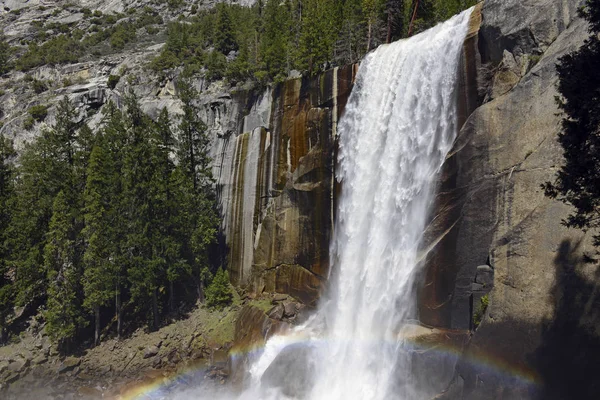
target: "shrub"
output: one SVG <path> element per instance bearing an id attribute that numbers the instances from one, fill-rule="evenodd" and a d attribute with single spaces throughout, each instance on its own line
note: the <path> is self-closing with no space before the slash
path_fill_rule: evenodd
<path id="1" fill-rule="evenodd" d="M 23 125 L 24 129 L 29 130 L 31 130 L 33 127 L 35 123 L 35 120 L 30 116 L 29 116 L 24 120 Z"/>
<path id="2" fill-rule="evenodd" d="M 114 89 L 118 83 L 121 77 L 117 75 L 114 75 L 110 74 L 107 82 L 107 86 L 111 89 Z"/>
<path id="3" fill-rule="evenodd" d="M 17 66 L 21 70 L 28 70 L 35 67 L 47 64 L 55 65 L 56 64 L 77 62 L 81 53 L 81 47 L 79 43 L 73 39 L 65 35 L 61 35 L 50 40 L 39 46 L 35 43 L 30 44 L 27 52 L 18 59 Z"/>
<path id="4" fill-rule="evenodd" d="M 110 44 L 113 49 L 122 50 L 126 44 L 135 38 L 135 28 L 133 25 L 126 23 L 121 23 L 114 29 L 110 37 Z"/>
<path id="5" fill-rule="evenodd" d="M 43 105 L 37 105 L 30 107 L 28 110 L 29 116 L 35 120 L 35 121 L 39 122 L 43 121 L 46 117 L 47 115 L 47 111 L 48 107 Z"/>
<path id="6" fill-rule="evenodd" d="M 478 307 L 473 316 L 473 322 L 476 329 L 480 324 L 486 311 L 489 304 L 489 297 L 486 293 L 480 300 L 480 305 L 479 303 Z"/>
<path id="7" fill-rule="evenodd" d="M 206 62 L 207 73 L 206 75 L 209 80 L 216 80 L 220 79 L 224 76 L 227 66 L 227 61 L 225 56 L 219 51 L 213 50 L 208 57 L 207 64 Z"/>
<path id="8" fill-rule="evenodd" d="M 12 69 L 12 64 L 9 60 L 11 55 L 12 50 L 10 45 L 5 41 L 4 37 L 0 33 L 0 76 L 8 72 Z"/>
<path id="9" fill-rule="evenodd" d="M 153 26 L 146 26 L 145 29 L 148 34 L 152 35 L 156 35 L 159 31 L 159 29 L 157 27 Z"/>
<path id="10" fill-rule="evenodd" d="M 38 94 L 42 93 L 48 90 L 48 86 L 47 85 L 44 81 L 36 79 L 33 79 L 31 86 L 35 93 Z"/>
<path id="11" fill-rule="evenodd" d="M 212 308 L 222 308 L 230 304 L 233 298 L 233 293 L 230 285 L 228 272 L 223 270 L 222 268 L 219 268 L 211 283 L 206 290 L 206 305 Z"/>

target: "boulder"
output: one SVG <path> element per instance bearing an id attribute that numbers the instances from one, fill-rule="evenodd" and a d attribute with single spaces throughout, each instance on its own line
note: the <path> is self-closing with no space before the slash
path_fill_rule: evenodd
<path id="1" fill-rule="evenodd" d="M 298 310 L 297 305 L 295 302 L 286 302 L 283 304 L 284 310 L 283 317 L 287 318 L 291 318 L 295 316 Z"/>
<path id="2" fill-rule="evenodd" d="M 156 356 L 159 352 L 160 351 L 158 347 L 153 345 L 146 348 L 146 349 L 144 352 L 143 358 L 146 359 Z"/>
<path id="3" fill-rule="evenodd" d="M 304 398 L 313 385 L 314 375 L 313 373 L 316 367 L 314 363 L 315 358 L 310 356 L 315 351 L 313 346 L 299 346 L 289 345 L 280 352 L 262 375 L 261 380 L 262 384 L 266 387 L 273 388 L 278 388 L 282 394 L 291 398 Z"/>
<path id="4" fill-rule="evenodd" d="M 279 320 L 283 319 L 285 309 L 283 305 L 282 304 L 278 304 L 272 308 L 267 313 L 268 317 L 272 319 Z"/>

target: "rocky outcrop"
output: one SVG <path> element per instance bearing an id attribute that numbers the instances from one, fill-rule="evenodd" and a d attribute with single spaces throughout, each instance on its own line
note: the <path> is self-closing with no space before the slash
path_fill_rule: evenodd
<path id="1" fill-rule="evenodd" d="M 478 97 L 482 103 L 468 118 L 445 165 L 430 235 L 441 239 L 429 257 L 420 297 L 420 313 L 422 321 L 438 327 L 475 330 L 457 367 L 453 382 L 442 398 L 490 399 L 537 398 L 591 398 L 600 391 L 586 364 L 596 354 L 600 341 L 600 321 L 594 308 L 599 304 L 594 291 L 597 267 L 584 263 L 584 253 L 593 251 L 589 238 L 578 231 L 565 229 L 559 222 L 569 214 L 569 207 L 544 197 L 540 184 L 553 178 L 562 160 L 561 149 L 556 140 L 561 118 L 555 101 L 557 77 L 555 65 L 559 57 L 581 45 L 588 34 L 584 21 L 575 16 L 579 1 L 542 0 L 516 1 L 487 0 L 482 7 L 483 22 L 477 40 L 481 66 L 477 69 Z M 482 321 L 478 328 L 474 322 L 477 312 Z M 482 307 L 482 296 L 488 300 L 490 306 Z"/>

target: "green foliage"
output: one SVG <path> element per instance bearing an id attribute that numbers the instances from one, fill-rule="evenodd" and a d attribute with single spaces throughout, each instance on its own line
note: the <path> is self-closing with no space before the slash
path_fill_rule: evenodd
<path id="1" fill-rule="evenodd" d="M 206 290 L 206 303 L 208 307 L 217 308 L 222 308 L 232 303 L 233 293 L 230 284 L 228 271 L 219 268 L 216 273 L 212 281 Z"/>
<path id="2" fill-rule="evenodd" d="M 216 49 L 225 55 L 232 51 L 237 50 L 238 46 L 237 42 L 235 38 L 234 31 L 229 10 L 231 9 L 221 4 L 217 4 L 217 12 L 214 36 L 214 44 Z"/>
<path id="3" fill-rule="evenodd" d="M 184 2 L 183 0 L 167 0 L 168 7 L 173 10 L 181 8 L 183 6 Z"/>
<path id="4" fill-rule="evenodd" d="M 489 296 L 486 294 L 481 298 L 476 310 L 473 315 L 473 322 L 475 329 L 479 326 L 488 307 L 489 303 Z"/>
<path id="5" fill-rule="evenodd" d="M 109 75 L 107 82 L 107 86 L 111 89 L 115 89 L 116 86 L 120 80 L 121 77 L 118 75 L 111 75 L 113 74 Z"/>
<path id="6" fill-rule="evenodd" d="M 23 128 L 26 130 L 30 130 L 34 127 L 35 123 L 35 121 L 33 117 L 32 116 L 28 116 L 24 119 L 23 124 Z"/>
<path id="7" fill-rule="evenodd" d="M 13 64 L 9 61 L 12 53 L 12 49 L 10 45 L 6 41 L 3 35 L 0 34 L 0 76 L 5 74 L 13 68 Z"/>
<path id="8" fill-rule="evenodd" d="M 163 71 L 181 66 L 192 72 L 206 68 L 206 77 L 210 80 L 225 78 L 232 84 L 253 79 L 263 84 L 285 80 L 291 70 L 317 72 L 332 66 L 356 62 L 370 49 L 382 43 L 407 36 L 413 12 L 415 17 L 411 33 L 419 32 L 475 4 L 477 0 L 422 0 L 418 2 L 406 0 L 346 0 L 342 2 L 326 0 L 268 0 L 258 2 L 252 7 L 241 7 L 237 5 L 220 4 L 213 10 L 201 11 L 188 23 L 173 24 L 169 25 L 167 43 L 160 55 L 149 64 L 155 71 Z M 237 56 L 228 60 L 224 56 L 228 56 L 237 50 Z"/>
<path id="9" fill-rule="evenodd" d="M 74 221 L 72 214 L 73 200 L 68 198 L 63 191 L 60 191 L 54 200 L 52 215 L 49 225 L 48 238 L 44 250 L 44 266 L 47 272 L 48 287 L 46 309 L 44 316 L 47 322 L 46 331 L 50 337 L 62 343 L 68 343 L 75 337 L 79 328 L 86 325 L 81 306 L 81 271 L 77 258 L 77 251 L 75 242 Z"/>
<path id="10" fill-rule="evenodd" d="M 564 164 L 560 169 L 554 182 L 546 182 L 543 186 L 546 195 L 573 206 L 574 210 L 563 223 L 564 225 L 585 230 L 600 228 L 600 176 L 597 172 L 600 158 L 600 110 L 598 106 L 600 87 L 600 76 L 595 72 L 600 66 L 600 40 L 597 35 L 600 31 L 600 0 L 588 0 L 581 14 L 589 23 L 591 35 L 580 49 L 564 56 L 560 59 L 557 68 L 559 79 L 558 90 L 561 96 L 557 98 L 558 104 L 565 116 L 562 122 L 562 131 L 557 139 L 563 148 Z M 600 234 L 594 234 L 594 246 L 600 246 Z"/>
<path id="11" fill-rule="evenodd" d="M 44 81 L 36 79 L 34 79 L 31 84 L 32 89 L 33 89 L 36 94 L 40 94 L 48 90 L 48 86 L 47 85 Z"/>
<path id="12" fill-rule="evenodd" d="M 47 115 L 48 106 L 42 105 L 36 105 L 31 107 L 30 107 L 27 112 L 35 121 L 39 122 L 44 121 Z"/>
<path id="13" fill-rule="evenodd" d="M 204 29 L 205 25 L 198 23 L 193 24 L 175 23 L 170 23 L 167 28 L 167 41 L 160 55 L 151 62 L 150 67 L 156 71 L 161 71 L 174 68 L 182 64 L 189 67 L 198 66 L 194 69 L 199 69 L 204 58 L 204 54 L 202 49 L 207 42 L 206 33 Z"/>
<path id="14" fill-rule="evenodd" d="M 56 123 L 25 148 L 16 167 L 9 163 L 14 153 L 7 142 L 0 143 L 0 290 L 0 331 L 14 306 L 28 304 L 41 307 L 51 339 L 67 346 L 77 341 L 88 324 L 94 321 L 96 342 L 105 319 L 99 317 L 113 311 L 117 320 L 117 335 L 121 332 L 124 313 L 132 327 L 144 322 L 156 329 L 167 314 L 176 310 L 179 303 L 204 298 L 204 286 L 210 279 L 210 256 L 219 225 L 205 124 L 198 118 L 197 93 L 188 79 L 182 78 L 176 85 L 183 104 L 183 115 L 174 121 L 164 109 L 155 122 L 143 113 L 134 95 L 124 96 L 125 110 L 120 112 L 111 102 L 104 108 L 102 124 L 95 132 L 80 123 L 76 110 L 66 97 L 56 107 Z M 30 111 L 31 119 L 43 117 L 46 107 Z M 225 301 L 219 293 L 219 304 Z"/>
<path id="15" fill-rule="evenodd" d="M 40 46 L 34 42 L 30 43 L 27 52 L 18 58 L 16 65 L 18 69 L 25 71 L 35 67 L 47 64 L 53 65 L 65 63 L 72 63 L 77 62 L 82 53 L 82 49 L 78 41 L 66 35 L 61 35 L 49 40 Z"/>
<path id="16" fill-rule="evenodd" d="M 118 50 L 122 50 L 126 44 L 135 39 L 136 35 L 136 30 L 134 25 L 127 23 L 119 23 L 113 30 L 109 38 L 109 41 L 112 48 Z"/>
<path id="17" fill-rule="evenodd" d="M 4 334 L 8 317 L 11 315 L 14 304 L 14 291 L 12 279 L 10 277 L 11 266 L 9 261 L 10 249 L 7 245 L 8 233 L 8 228 L 12 211 L 11 198 L 14 194 L 14 183 L 13 181 L 15 173 L 14 168 L 11 163 L 16 154 L 11 142 L 3 136 L 0 136 L 0 343 L 4 338 Z"/>
<path id="18" fill-rule="evenodd" d="M 227 69 L 227 61 L 225 56 L 220 52 L 216 51 L 212 51 L 208 56 L 206 66 L 207 70 L 206 75 L 208 79 L 212 80 L 216 80 L 220 79 L 224 77 Z"/>

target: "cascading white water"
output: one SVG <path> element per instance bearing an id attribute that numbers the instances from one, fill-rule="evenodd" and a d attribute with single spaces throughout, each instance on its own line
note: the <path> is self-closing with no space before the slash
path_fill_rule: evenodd
<path id="1" fill-rule="evenodd" d="M 317 316 L 295 331 L 314 339 L 316 343 L 307 360 L 314 375 L 305 397 L 309 399 L 412 399 L 415 395 L 406 377 L 409 359 L 402 350 L 401 330 L 407 319 L 415 317 L 414 277 L 419 265 L 419 252 L 438 175 L 447 154 L 451 147 L 457 131 L 457 92 L 460 57 L 471 11 L 467 11 L 448 21 L 410 39 L 382 46 L 368 55 L 361 64 L 355 85 L 338 127 L 340 148 L 336 178 L 342 182 L 342 194 L 339 202 L 335 232 L 331 250 L 332 264 L 332 289 L 318 311 Z M 252 371 L 258 379 L 286 342 L 285 338 L 275 337 L 268 344 L 262 358 L 257 361 Z"/>
<path id="2" fill-rule="evenodd" d="M 341 400 L 418 399 L 410 374 L 410 355 L 403 346 L 402 332 L 411 318 L 415 318 L 414 278 L 420 263 L 419 254 L 438 175 L 457 132 L 457 94 L 461 51 L 468 27 L 470 10 L 410 39 L 382 46 L 368 55 L 361 64 L 354 88 L 338 127 L 340 147 L 337 174 L 343 188 L 338 207 L 337 219 L 331 251 L 331 289 L 312 318 L 287 336 L 275 336 L 269 340 L 264 351 L 251 367 L 252 382 L 241 399 L 281 399 L 285 398 Z M 275 379 L 265 379 L 275 362 L 281 374 Z M 291 385 L 296 392 L 290 393 L 289 385 L 300 376 L 301 387 Z"/>

